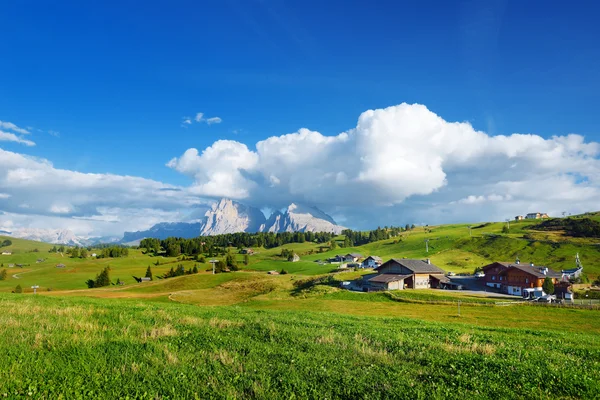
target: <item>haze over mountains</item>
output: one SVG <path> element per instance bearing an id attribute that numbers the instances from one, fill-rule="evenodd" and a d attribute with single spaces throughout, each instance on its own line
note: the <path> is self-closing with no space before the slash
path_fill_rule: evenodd
<path id="1" fill-rule="evenodd" d="M 147 230 L 132 232 L 124 232 L 123 238 L 107 237 L 79 237 L 69 230 L 25 228 L 12 231 L 0 231 L 1 234 L 19 238 L 57 244 L 86 246 L 98 243 L 118 243 L 130 245 L 136 245 L 143 239 L 149 237 L 163 239 L 170 237 L 182 237 L 187 238 L 241 232 L 270 232 L 274 233 L 285 232 L 329 232 L 340 233 L 345 227 L 336 224 L 332 217 L 315 207 L 292 203 L 282 212 L 277 210 L 267 219 L 261 210 L 232 200 L 223 198 L 209 209 L 200 222 L 164 222 L 156 224 Z"/>
<path id="2" fill-rule="evenodd" d="M 127 244 L 134 244 L 147 237 L 152 237 L 162 239 L 172 236 L 190 238 L 188 237 L 205 236 L 241 232 L 270 232 L 274 233 L 285 232 L 329 232 L 340 233 L 345 227 L 336 224 L 332 217 L 315 207 L 299 205 L 293 203 L 282 212 L 276 211 L 267 219 L 259 209 L 228 199 L 222 199 L 211 208 L 206 212 L 202 221 L 198 223 L 163 223 L 157 224 L 145 231 L 131 232 L 126 232 L 121 242 Z"/>

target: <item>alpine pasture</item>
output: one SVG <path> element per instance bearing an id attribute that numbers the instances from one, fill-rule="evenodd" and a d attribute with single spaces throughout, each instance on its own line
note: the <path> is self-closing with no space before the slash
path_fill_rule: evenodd
<path id="1" fill-rule="evenodd" d="M 521 221 L 503 231 L 503 223 L 418 227 L 391 239 L 318 253 L 319 245 L 311 243 L 290 244 L 270 249 L 256 249 L 246 266 L 242 254 L 235 255 L 242 270 L 212 275 L 210 263 L 144 254 L 142 250 L 131 249 L 127 258 L 71 258 L 65 254 L 49 252 L 53 245 L 14 239 L 0 260 L 8 276 L 0 282 L 0 347 L 5 356 L 0 359 L 0 396 L 44 398 L 434 398 L 596 398 L 600 396 L 600 324 L 598 309 L 497 304 L 508 300 L 450 291 L 422 290 L 382 293 L 358 293 L 339 290 L 339 282 L 361 276 L 361 271 L 334 273 L 338 265 L 316 263 L 336 254 L 357 253 L 388 258 L 427 258 L 447 271 L 469 272 L 492 261 L 512 261 L 515 257 L 557 270 L 574 267 L 574 254 L 579 253 L 587 275 L 594 280 L 600 273 L 600 248 L 595 239 L 572 237 L 561 231 L 535 231 L 528 228 L 535 222 Z M 112 281 L 122 280 L 124 284 L 89 290 L 84 282 L 93 278 L 108 264 Z M 164 279 L 157 278 L 182 263 L 187 270 L 197 265 L 199 273 Z M 300 255 L 300 262 L 290 262 L 279 256 L 283 247 Z M 134 277 L 143 277 L 149 265 L 155 280 L 138 283 Z M 18 284 L 24 289 L 24 294 L 12 293 Z M 267 275 L 271 270 L 288 272 L 282 275 Z M 38 294 L 32 295 L 32 285 L 39 285 Z"/>

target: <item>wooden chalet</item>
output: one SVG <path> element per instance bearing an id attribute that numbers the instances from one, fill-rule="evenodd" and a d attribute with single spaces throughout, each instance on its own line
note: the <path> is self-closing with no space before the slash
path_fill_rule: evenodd
<path id="1" fill-rule="evenodd" d="M 394 290 L 435 288 L 440 287 L 440 282 L 445 281 L 444 271 L 431 263 L 429 259 L 425 260 L 403 259 L 391 259 L 375 269 L 378 275 L 366 275 L 365 277 L 367 286 L 372 289 L 379 290 Z"/>
<path id="2" fill-rule="evenodd" d="M 499 274 L 503 279 L 501 290 L 505 293 L 512 295 L 522 296 L 524 292 L 524 289 L 533 288 L 541 288 L 546 277 L 550 277 L 555 285 L 561 280 L 562 274 L 543 266 L 535 266 L 532 262 L 530 265 L 516 264 L 512 264 L 504 271 Z"/>

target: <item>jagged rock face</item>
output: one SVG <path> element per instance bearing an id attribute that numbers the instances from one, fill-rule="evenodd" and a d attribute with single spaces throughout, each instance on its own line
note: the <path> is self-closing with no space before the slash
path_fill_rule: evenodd
<path id="1" fill-rule="evenodd" d="M 284 221 L 285 216 L 279 211 L 275 211 L 269 218 L 265 224 L 261 225 L 259 232 L 271 232 L 276 233 L 285 231 L 284 225 Z"/>
<path id="2" fill-rule="evenodd" d="M 333 232 L 337 234 L 341 232 L 345 228 L 336 224 L 332 217 L 315 207 L 300 205 L 293 203 L 282 213 L 278 212 L 274 213 L 269 219 L 267 223 L 261 231 L 268 232 Z"/>
<path id="3" fill-rule="evenodd" d="M 150 238 L 165 239 L 169 237 L 175 237 L 190 238 L 197 237 L 201 226 L 201 223 L 192 223 L 178 222 L 170 223 L 166 222 L 164 223 L 160 223 L 153 226 L 149 229 L 144 231 L 130 232 L 125 232 L 123 239 L 119 242 L 127 244 L 131 243 L 134 244 L 145 238 Z"/>
<path id="4" fill-rule="evenodd" d="M 203 221 L 201 224 L 199 233 L 203 236 L 212 235 L 241 232 L 256 232 L 260 231 L 261 226 L 265 224 L 266 220 L 263 213 L 259 210 L 228 199 L 222 199 L 209 210 L 206 213 Z"/>

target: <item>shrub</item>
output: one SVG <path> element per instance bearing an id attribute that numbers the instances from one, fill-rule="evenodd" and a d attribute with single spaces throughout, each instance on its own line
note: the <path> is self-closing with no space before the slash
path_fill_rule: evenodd
<path id="1" fill-rule="evenodd" d="M 15 289 L 15 293 L 22 293 L 23 291 L 23 290 L 20 284 L 18 285 L 17 285 Z"/>
<path id="2" fill-rule="evenodd" d="M 284 269 L 283 268 L 280 272 L 280 275 L 284 275 L 289 273 Z"/>
<path id="3" fill-rule="evenodd" d="M 7 271 L 6 269 L 2 269 L 4 270 L 0 271 L 0 280 L 6 280 L 8 273 L 7 275 Z"/>
<path id="4" fill-rule="evenodd" d="M 544 292 L 551 295 L 554 294 L 555 289 L 554 286 L 552 279 L 548 277 L 546 277 L 542 285 L 542 288 Z"/>

